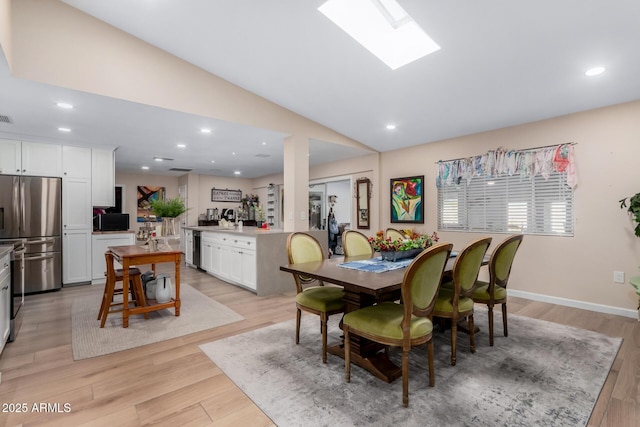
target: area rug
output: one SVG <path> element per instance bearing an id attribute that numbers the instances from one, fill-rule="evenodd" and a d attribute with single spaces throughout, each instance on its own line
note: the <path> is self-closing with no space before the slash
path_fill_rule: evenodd
<path id="1" fill-rule="evenodd" d="M 346 384 L 344 377 L 344 359 L 328 354 L 328 364 L 321 363 L 321 338 L 318 317 L 304 315 L 299 346 L 294 344 L 295 322 L 290 321 L 202 345 L 201 350 L 278 426 L 456 426 L 575 426 L 586 425 L 602 387 L 622 342 L 622 338 L 613 338 L 597 333 L 515 315 L 509 317 L 509 338 L 503 338 L 500 319 L 496 318 L 497 331 L 494 348 L 488 345 L 486 313 L 477 312 L 475 324 L 482 329 L 476 336 L 477 353 L 470 355 L 467 335 L 459 335 L 456 366 L 450 366 L 450 331 L 434 333 L 436 387 L 429 388 L 425 346 L 417 347 L 410 353 L 409 408 L 402 408 L 402 380 L 387 384 L 359 367 L 352 365 L 351 382 Z M 338 315 L 330 320 L 329 344 L 339 342 Z M 400 351 L 392 349 L 389 356 L 400 365 Z"/>
<path id="2" fill-rule="evenodd" d="M 100 328 L 100 321 L 96 320 L 103 293 L 77 298 L 72 303 L 72 347 L 74 360 L 79 360 L 99 356 L 198 332 L 242 320 L 244 317 L 186 284 L 181 284 L 181 305 L 180 316 L 176 317 L 173 309 L 165 309 L 149 313 L 149 320 L 142 315 L 129 316 L 129 328 L 122 328 L 122 316 L 119 312 L 109 315 L 104 328 Z"/>

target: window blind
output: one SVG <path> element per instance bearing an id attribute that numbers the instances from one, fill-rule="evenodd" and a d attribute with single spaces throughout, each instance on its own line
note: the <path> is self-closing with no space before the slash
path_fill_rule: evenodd
<path id="1" fill-rule="evenodd" d="M 567 174 L 554 171 L 546 179 L 541 175 L 524 177 L 519 175 L 477 176 L 469 180 L 461 179 L 456 182 L 442 183 L 438 188 L 438 229 L 442 231 L 455 231 L 534 234 L 564 236 L 573 236 L 574 225 L 573 220 L 573 192 L 567 183 Z"/>

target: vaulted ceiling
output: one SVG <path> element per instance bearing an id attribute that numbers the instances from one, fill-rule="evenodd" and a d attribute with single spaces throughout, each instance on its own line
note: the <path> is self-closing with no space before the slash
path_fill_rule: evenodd
<path id="1" fill-rule="evenodd" d="M 400 4 L 442 49 L 396 70 L 392 70 L 316 10 L 325 0 L 179 0 L 63 0 L 65 3 L 222 78 L 380 152 L 515 125 L 638 99 L 640 95 L 640 2 L 631 0 L 593 1 L 576 0 L 524 2 L 497 1 L 467 2 L 424 0 L 397 0 Z M 282 169 L 282 133 L 127 102 L 84 93 L 73 93 L 86 104 L 94 104 L 92 111 L 121 120 L 123 129 L 108 129 L 86 112 L 85 131 L 121 142 L 116 161 L 121 170 L 139 171 L 141 153 L 176 158 L 175 165 L 195 164 L 200 136 L 184 136 L 185 127 L 201 126 L 205 118 L 235 149 L 222 170 L 210 166 L 194 172 L 227 175 L 234 169 L 245 169 L 248 177 L 265 175 Z M 10 130 L 0 124 L 0 137 L 4 131 L 56 139 L 64 138 L 49 131 L 60 126 L 37 103 L 43 96 L 64 98 L 64 89 L 11 78 L 5 65 L 0 68 L 0 114 L 11 115 L 15 122 Z M 362 155 L 367 151 L 313 141 L 310 149 L 316 163 Z M 585 77 L 586 69 L 602 65 L 607 71 L 596 77 Z M 190 149 L 175 153 L 175 143 L 184 139 Z M 256 150 L 255 141 L 268 142 Z M 396 130 L 386 130 L 386 124 L 395 124 Z"/>

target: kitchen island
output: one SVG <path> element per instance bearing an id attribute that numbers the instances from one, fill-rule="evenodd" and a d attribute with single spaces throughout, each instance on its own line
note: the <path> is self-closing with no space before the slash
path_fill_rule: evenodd
<path id="1" fill-rule="evenodd" d="M 290 233 L 280 229 L 261 229 L 254 227 L 243 226 L 242 230 L 216 226 L 188 226 L 184 229 L 201 232 L 200 254 L 201 258 L 200 268 L 208 273 L 229 283 L 246 288 L 254 292 L 259 296 L 263 296 L 281 293 L 295 289 L 294 283 L 290 274 L 280 271 L 279 266 L 288 264 L 286 245 L 287 238 Z M 322 230 L 307 231 L 319 240 L 325 252 L 328 253 L 327 231 Z"/>

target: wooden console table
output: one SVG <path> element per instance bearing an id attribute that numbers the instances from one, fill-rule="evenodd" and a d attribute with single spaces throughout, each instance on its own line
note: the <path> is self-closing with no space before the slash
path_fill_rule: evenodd
<path id="1" fill-rule="evenodd" d="M 113 255 L 115 260 L 121 263 L 123 267 L 123 327 L 127 329 L 130 314 L 140 314 L 168 308 L 175 308 L 175 316 L 180 316 L 180 273 L 181 251 L 172 248 L 166 245 L 160 245 L 157 251 L 148 250 L 148 246 L 128 245 L 126 246 L 111 246 L 107 248 Z M 147 305 L 140 307 L 129 307 L 128 301 L 129 295 L 129 266 L 151 264 L 155 276 L 156 271 L 155 264 L 164 262 L 174 262 L 175 274 L 174 284 L 176 297 L 165 303 L 154 303 L 153 300 L 147 300 Z"/>

